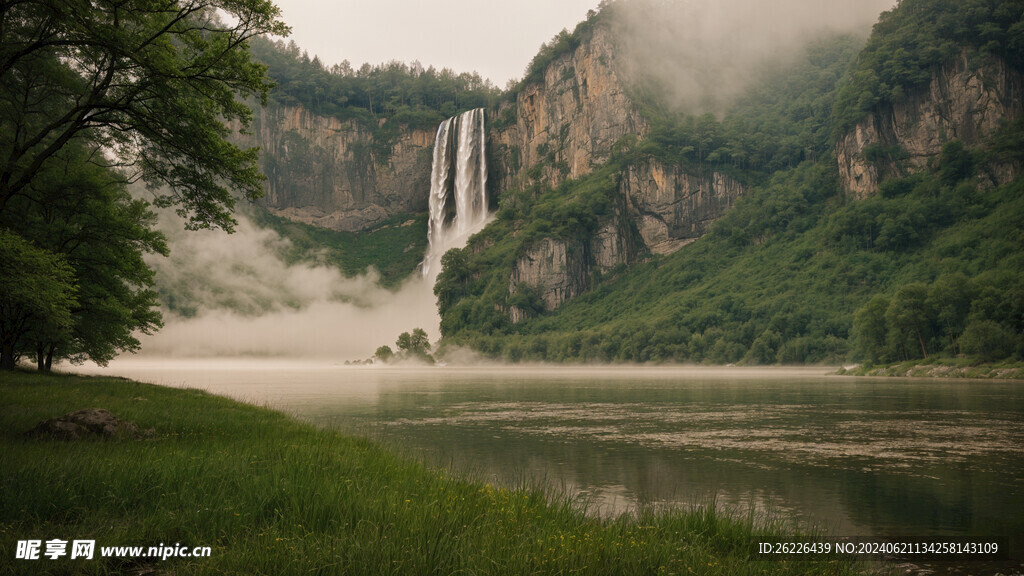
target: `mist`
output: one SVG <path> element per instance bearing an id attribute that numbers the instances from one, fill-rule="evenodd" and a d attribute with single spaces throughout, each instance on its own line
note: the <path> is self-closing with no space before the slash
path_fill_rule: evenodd
<path id="1" fill-rule="evenodd" d="M 439 337 L 439 318 L 432 289 L 433 279 L 414 274 L 394 292 L 378 286 L 376 271 L 348 279 L 337 268 L 313 263 L 289 263 L 284 256 L 290 242 L 274 231 L 258 227 L 242 212 L 236 213 L 238 224 L 233 235 L 220 231 L 184 231 L 182 220 L 169 211 L 161 213 L 158 228 L 169 237 L 170 257 L 152 256 L 148 262 L 156 273 L 157 287 L 161 296 L 165 326 L 153 335 L 141 335 L 142 355 L 166 357 L 256 356 L 322 358 L 340 361 L 370 358 L 379 345 L 393 345 L 398 334 L 419 327 L 427 331 L 432 341 Z"/>
<path id="2" fill-rule="evenodd" d="M 396 291 L 380 288 L 375 270 L 351 279 L 332 266 L 288 261 L 289 241 L 271 230 L 258 227 L 242 212 L 236 214 L 238 225 L 234 235 L 218 231 L 187 232 L 172 211 L 161 212 L 159 227 L 168 237 L 172 256 L 150 258 L 164 306 L 165 327 L 153 335 L 140 337 L 144 356 L 204 357 L 249 356 L 320 358 L 342 361 L 369 358 L 379 345 L 393 345 L 398 334 L 421 326 L 434 342 L 439 338 L 439 319 L 432 289 L 434 278 L 414 274 Z M 894 0 L 778 0 L 770 3 L 757 0 L 627 0 L 612 4 L 623 71 L 645 86 L 655 88 L 671 109 L 693 113 L 720 112 L 759 76 L 796 57 L 811 40 L 837 34 L 867 35 L 881 12 L 892 7 Z"/>
<path id="3" fill-rule="evenodd" d="M 624 70 L 629 77 L 657 93 L 670 109 L 690 113 L 722 113 L 731 101 L 761 76 L 797 57 L 809 41 L 838 34 L 852 34 L 866 37 L 881 13 L 895 6 L 895 0 L 777 0 L 770 2 L 759 0 L 631 0 L 614 3 Z"/>

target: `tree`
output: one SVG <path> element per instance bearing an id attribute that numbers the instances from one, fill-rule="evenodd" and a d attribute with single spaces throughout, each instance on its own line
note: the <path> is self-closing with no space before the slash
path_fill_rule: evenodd
<path id="1" fill-rule="evenodd" d="M 933 320 L 933 314 L 928 304 L 928 287 L 922 283 L 911 283 L 900 287 L 891 301 L 885 313 L 889 344 L 905 359 L 928 358 L 928 343 L 931 337 Z M 921 356 L 916 356 L 915 348 L 921 350 Z"/>
<path id="2" fill-rule="evenodd" d="M 961 273 L 955 273 L 940 276 L 933 283 L 929 289 L 927 305 L 936 312 L 936 320 L 940 329 L 948 339 L 948 350 L 955 355 L 959 352 L 959 344 L 958 340 L 965 328 L 971 304 L 973 287 L 969 279 Z"/>
<path id="3" fill-rule="evenodd" d="M 964 331 L 961 337 L 963 351 L 967 354 L 986 362 L 992 362 L 1010 357 L 1014 352 L 1020 340 L 1019 336 L 1015 334 L 1004 326 L 992 320 L 975 320 L 970 323 Z"/>
<path id="4" fill-rule="evenodd" d="M 887 360 L 887 339 L 886 312 L 890 304 L 889 299 L 882 295 L 876 295 L 861 308 L 857 310 L 854 316 L 853 333 L 856 339 L 858 354 L 872 364 Z"/>
<path id="5" fill-rule="evenodd" d="M 21 345 L 27 336 L 32 334 L 59 339 L 69 332 L 72 323 L 71 311 L 77 304 L 73 271 L 62 256 L 39 248 L 12 232 L 0 228 L 0 368 L 13 370 L 21 353 Z"/>
<path id="6" fill-rule="evenodd" d="M 143 0 L 0 0 L 0 212 L 8 210 L 11 199 L 24 194 L 35 178 L 72 141 L 85 140 L 114 153 L 119 166 L 133 169 L 130 177 L 165 187 L 154 198 L 158 206 L 176 206 L 191 228 L 218 227 L 231 230 L 232 190 L 251 200 L 262 195 L 262 177 L 256 165 L 256 149 L 242 150 L 225 140 L 230 131 L 224 122 L 235 122 L 244 129 L 249 123 L 253 112 L 235 96 L 258 96 L 264 103 L 270 84 L 262 64 L 251 61 L 247 41 L 261 34 L 285 35 L 290 30 L 279 20 L 280 12 L 269 0 L 172 0 L 157 4 Z"/>
<path id="7" fill-rule="evenodd" d="M 399 336 L 396 342 L 397 347 L 403 352 L 405 356 L 413 356 L 425 360 L 429 362 L 433 362 L 433 358 L 429 355 L 430 349 L 429 337 L 426 332 L 420 328 L 415 328 L 412 333 L 404 332 Z"/>
<path id="8" fill-rule="evenodd" d="M 40 369 L 48 370 L 54 359 L 91 360 L 103 366 L 120 351 L 135 351 L 140 346 L 134 332 L 148 333 L 161 326 L 153 275 L 143 258 L 144 253 L 167 254 L 167 247 L 163 235 L 150 229 L 156 219 L 146 202 L 132 198 L 116 171 L 88 162 L 96 154 L 76 142 L 68 145 L 49 162 L 26 190 L 10 202 L 11 210 L 0 213 L 0 226 L 15 231 L 35 245 L 63 256 L 73 272 L 78 285 L 77 304 L 72 307 L 70 329 L 63 332 L 33 331 L 21 342 L 25 352 L 36 355 Z"/>
<path id="9" fill-rule="evenodd" d="M 388 345 L 383 345 L 378 347 L 374 355 L 377 359 L 383 362 L 387 362 L 394 356 L 394 352 Z"/>

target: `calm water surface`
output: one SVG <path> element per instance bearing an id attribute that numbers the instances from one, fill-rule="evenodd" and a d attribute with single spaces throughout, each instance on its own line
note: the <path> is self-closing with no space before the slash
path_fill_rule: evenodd
<path id="1" fill-rule="evenodd" d="M 130 360 L 88 372 L 112 373 L 166 385 L 195 387 L 278 408 L 315 422 L 373 436 L 435 463 L 503 483 L 539 481 L 564 488 L 589 502 L 595 513 L 613 513 L 643 505 L 702 505 L 713 501 L 739 510 L 756 509 L 818 525 L 836 536 L 999 541 L 1017 562 L 1024 558 L 1024 384 L 968 381 L 863 379 L 827 376 L 823 370 L 763 370 L 628 368 L 546 369 L 380 368 L 242 360 L 197 362 Z"/>

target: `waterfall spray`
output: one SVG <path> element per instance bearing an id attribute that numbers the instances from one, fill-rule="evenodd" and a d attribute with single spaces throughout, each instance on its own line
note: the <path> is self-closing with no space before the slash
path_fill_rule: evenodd
<path id="1" fill-rule="evenodd" d="M 441 123 L 436 136 L 433 158 L 429 201 L 428 248 L 422 267 L 424 278 L 439 273 L 441 256 L 449 249 L 460 245 L 485 222 L 487 215 L 485 139 L 484 108 L 477 108 L 448 119 Z"/>

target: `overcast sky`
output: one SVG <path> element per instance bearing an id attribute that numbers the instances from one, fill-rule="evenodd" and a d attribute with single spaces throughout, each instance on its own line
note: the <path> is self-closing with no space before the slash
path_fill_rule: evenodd
<path id="1" fill-rule="evenodd" d="M 573 29 L 577 23 L 585 19 L 588 9 L 596 9 L 598 0 L 336 0 L 274 0 L 282 10 L 284 21 L 292 27 L 292 40 L 328 65 L 347 59 L 356 67 L 365 62 L 376 64 L 391 60 L 407 62 L 418 60 L 425 66 L 447 67 L 459 72 L 476 71 L 502 88 L 509 78 L 519 78 L 541 45 L 564 28 Z"/>

